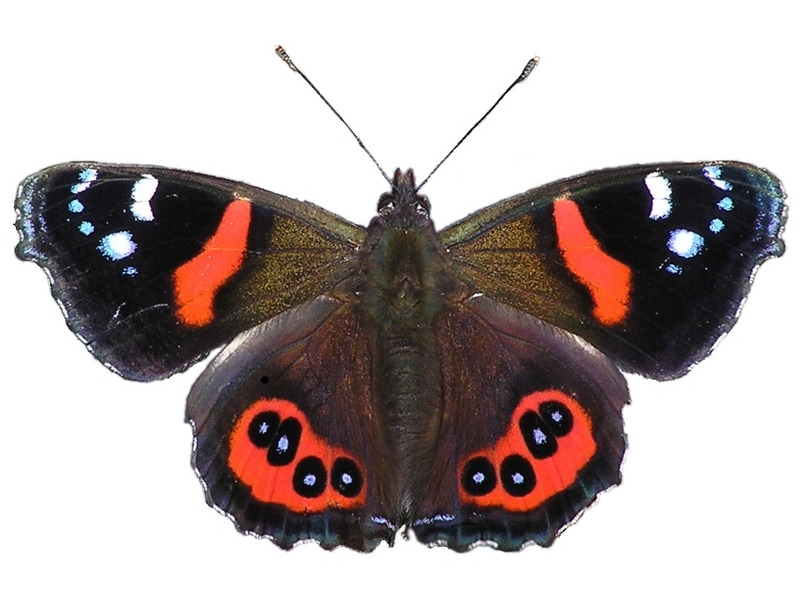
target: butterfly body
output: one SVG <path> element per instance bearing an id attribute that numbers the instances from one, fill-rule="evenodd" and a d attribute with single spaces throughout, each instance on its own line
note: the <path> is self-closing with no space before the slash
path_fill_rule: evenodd
<path id="1" fill-rule="evenodd" d="M 437 427 L 442 415 L 442 384 L 434 326 L 447 304 L 463 302 L 469 295 L 468 287 L 459 282 L 446 262 L 446 255 L 430 219 L 427 199 L 416 194 L 413 172 L 395 175 L 395 191 L 382 197 L 379 203 L 379 214 L 369 226 L 365 245 L 361 250 L 362 272 L 351 300 L 370 330 L 373 361 L 372 383 L 387 439 L 392 439 L 392 460 L 400 513 L 394 516 L 393 522 L 407 522 L 416 511 L 420 495 L 410 491 L 422 488 L 429 476 L 438 443 Z"/>
<path id="2" fill-rule="evenodd" d="M 781 184 L 770 173 L 740 162 L 637 165 L 590 173 L 510 197 L 438 233 L 431 224 L 429 200 L 417 193 L 412 173 L 396 173 L 391 192 L 380 197 L 377 216 L 365 230 L 312 205 L 240 183 L 156 167 L 74 163 L 47 168 L 23 181 L 17 200 L 20 258 L 35 261 L 46 270 L 69 325 L 100 361 L 127 378 L 148 381 L 179 372 L 219 345 L 227 344 L 191 389 L 186 413 L 195 435 L 193 463 L 211 504 L 230 517 L 242 532 L 267 537 L 285 549 L 305 540 L 369 551 L 407 526 L 423 542 L 463 551 L 481 543 L 512 551 L 531 543 L 547 545 L 606 489 L 618 483 L 625 442 L 621 411 L 630 398 L 620 368 L 660 380 L 681 376 L 706 355 L 735 321 L 758 265 L 784 251 L 780 236 L 786 217 Z"/>

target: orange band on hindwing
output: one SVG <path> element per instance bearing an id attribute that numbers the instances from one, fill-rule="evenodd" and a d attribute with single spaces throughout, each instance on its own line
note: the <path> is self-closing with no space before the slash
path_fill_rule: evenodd
<path id="1" fill-rule="evenodd" d="M 229 437 L 228 466 L 241 482 L 250 487 L 253 497 L 262 502 L 281 504 L 295 512 L 318 512 L 330 508 L 353 509 L 364 505 L 366 484 L 363 466 L 351 455 L 342 449 L 331 445 L 313 432 L 307 417 L 294 403 L 281 399 L 261 399 L 252 404 L 238 419 Z"/>
<path id="2" fill-rule="evenodd" d="M 485 448 L 466 457 L 459 465 L 460 495 L 463 502 L 483 507 L 499 506 L 511 511 L 530 511 L 540 506 L 550 498 L 565 490 L 576 481 L 579 472 L 595 455 L 597 446 L 592 434 L 592 421 L 576 400 L 557 390 L 546 390 L 532 393 L 524 397 L 512 415 L 511 424 L 506 434 L 491 447 Z"/>
<path id="3" fill-rule="evenodd" d="M 576 202 L 562 197 L 554 202 L 554 216 L 558 245 L 567 268 L 590 292 L 594 305 L 593 315 L 601 324 L 609 326 L 621 323 L 628 314 L 630 298 L 632 271 L 628 266 L 605 253 L 587 227 Z"/>
<path id="4" fill-rule="evenodd" d="M 240 269 L 244 259 L 251 219 L 252 204 L 246 200 L 235 200 L 227 206 L 216 232 L 206 241 L 200 254 L 179 267 L 173 275 L 173 284 L 176 308 L 176 315 L 182 324 L 192 327 L 202 327 L 212 322 L 215 317 L 213 307 L 217 291 Z"/>

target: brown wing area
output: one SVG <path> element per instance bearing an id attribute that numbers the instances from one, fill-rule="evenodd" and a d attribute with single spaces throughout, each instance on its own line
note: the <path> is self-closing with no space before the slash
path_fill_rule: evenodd
<path id="1" fill-rule="evenodd" d="M 521 309 L 546 321 L 580 330 L 581 324 L 591 313 L 590 297 L 576 285 L 563 265 L 552 224 L 552 204 L 530 207 L 525 215 L 511 213 L 489 224 L 474 237 L 450 246 L 449 252 L 460 278 L 490 293 L 493 298 Z M 445 245 L 451 242 L 446 230 L 441 236 Z"/>
<path id="2" fill-rule="evenodd" d="M 619 468 L 625 449 L 621 409 L 629 400 L 626 382 L 618 370 L 601 354 L 572 335 L 481 295 L 444 310 L 435 324 L 442 374 L 443 406 L 436 459 L 429 473 L 420 473 L 418 496 L 422 499 L 411 524 L 419 541 L 463 551 L 484 543 L 505 550 L 515 550 L 527 544 L 550 545 L 558 534 L 595 500 L 598 493 L 620 482 Z"/>
<path id="3" fill-rule="evenodd" d="M 252 242 L 241 270 L 226 289 L 219 294 L 216 302 L 220 316 L 220 324 L 234 327 L 251 326 L 332 289 L 338 283 L 353 273 L 357 267 L 355 255 L 363 230 L 358 231 L 360 236 L 346 240 L 332 234 L 332 230 L 311 222 L 299 220 L 298 215 L 275 213 L 271 219 L 268 229 L 264 231 L 255 230 L 251 237 Z"/>
<path id="4" fill-rule="evenodd" d="M 390 452 L 373 408 L 372 370 L 367 334 L 352 307 L 324 295 L 241 335 L 217 357 L 194 386 L 188 400 L 187 417 L 195 432 L 194 466 L 206 490 L 207 502 L 229 516 L 240 531 L 271 539 L 284 549 L 306 540 L 314 540 L 327 549 L 342 545 L 361 551 L 372 551 L 383 539 L 392 544 L 398 523 L 399 497 L 389 460 Z"/>

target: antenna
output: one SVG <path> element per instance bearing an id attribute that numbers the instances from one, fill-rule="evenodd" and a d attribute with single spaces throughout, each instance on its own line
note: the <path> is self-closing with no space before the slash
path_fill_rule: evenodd
<path id="1" fill-rule="evenodd" d="M 288 54 L 282 46 L 278 45 L 275 49 L 276 54 L 284 61 L 291 70 L 299 74 L 305 81 L 316 93 L 345 126 L 358 143 L 359 145 L 369 157 L 392 188 L 394 188 L 393 182 L 388 176 L 377 161 L 358 136 L 344 119 L 325 97 L 300 69 L 294 63 Z"/>
<path id="2" fill-rule="evenodd" d="M 462 137 L 416 188 L 414 192 L 418 192 L 441 166 L 466 139 L 488 116 L 514 87 L 526 79 L 538 64 L 540 58 L 536 56 L 528 61 L 520 74 L 484 114 Z M 360 138 L 353 130 L 339 113 L 301 70 L 297 67 L 283 47 L 279 45 L 274 48 L 276 53 L 291 70 L 299 74 L 304 80 L 316 93 L 345 126 L 378 169 L 386 181 L 394 188 L 394 184 L 371 153 L 366 147 Z"/>
<path id="3" fill-rule="evenodd" d="M 538 64 L 539 60 L 539 56 L 535 56 L 529 60 L 520 74 L 485 113 L 464 135 L 416 188 L 415 192 L 418 192 L 427 182 L 431 177 L 476 128 L 480 125 L 514 87 L 526 79 Z"/>

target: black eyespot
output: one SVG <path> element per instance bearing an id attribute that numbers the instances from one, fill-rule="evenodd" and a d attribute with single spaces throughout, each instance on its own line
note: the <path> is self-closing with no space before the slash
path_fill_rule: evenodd
<path id="1" fill-rule="evenodd" d="M 296 418 L 290 417 L 280 423 L 267 453 L 267 459 L 269 463 L 274 466 L 282 466 L 287 465 L 293 461 L 298 450 L 302 427 L 299 421 Z"/>
<path id="2" fill-rule="evenodd" d="M 300 495 L 307 498 L 315 498 L 321 495 L 326 487 L 327 479 L 327 473 L 323 462 L 318 458 L 314 456 L 310 456 L 300 460 L 295 469 L 293 477 L 293 489 Z"/>
<path id="3" fill-rule="evenodd" d="M 265 384 L 269 383 L 269 377 L 265 375 L 261 377 L 260 380 L 262 384 Z"/>
<path id="4" fill-rule="evenodd" d="M 574 424 L 574 419 L 569 409 L 563 403 L 556 401 L 544 401 L 539 406 L 539 411 L 546 425 L 555 436 L 560 437 L 564 436 L 571 432 Z"/>
<path id="5" fill-rule="evenodd" d="M 503 460 L 500 470 L 501 479 L 503 487 L 508 494 L 515 497 L 520 497 L 529 494 L 534 488 L 536 484 L 536 478 L 532 467 L 529 461 L 520 455 L 510 455 Z"/>
<path id="6" fill-rule="evenodd" d="M 363 478 L 357 465 L 353 460 L 347 458 L 339 457 L 333 464 L 331 476 L 331 483 L 334 489 L 343 496 L 350 498 L 356 497 L 361 491 L 363 484 Z"/>
<path id="7" fill-rule="evenodd" d="M 540 416 L 536 412 L 530 411 L 526 411 L 520 419 L 519 424 L 522 435 L 529 450 L 532 456 L 537 459 L 543 459 L 554 455 L 557 450 L 557 443 L 556 438 Z"/>
<path id="8" fill-rule="evenodd" d="M 461 480 L 462 486 L 467 493 L 473 496 L 482 496 L 487 494 L 494 490 L 497 484 L 497 476 L 493 465 L 487 458 L 479 456 L 469 460 L 464 467 Z"/>
<path id="9" fill-rule="evenodd" d="M 271 411 L 264 411 L 256 415 L 252 420 L 248 428 L 248 435 L 250 440 L 253 445 L 259 448 L 268 448 L 274 437 L 280 421 L 278 413 Z"/>

